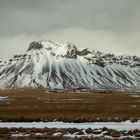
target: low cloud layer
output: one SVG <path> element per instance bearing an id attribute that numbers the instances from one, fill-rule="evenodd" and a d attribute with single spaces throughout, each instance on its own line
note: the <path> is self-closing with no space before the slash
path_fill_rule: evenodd
<path id="1" fill-rule="evenodd" d="M 71 0 L 21 0 L 23 1 L 15 0 L 0 0 L 0 20 L 1 18 L 0 27 L 0 49 L 3 51 L 0 51 L 0 57 L 6 58 L 18 53 L 23 53 L 27 49 L 30 42 L 34 40 L 51 39 L 49 40 L 60 42 L 71 42 L 75 43 L 78 47 L 84 47 L 97 50 L 119 54 L 125 54 L 136 55 L 140 56 L 140 42 L 139 38 L 140 34 L 140 1 L 138 0 L 75 0 L 77 1 Z"/>

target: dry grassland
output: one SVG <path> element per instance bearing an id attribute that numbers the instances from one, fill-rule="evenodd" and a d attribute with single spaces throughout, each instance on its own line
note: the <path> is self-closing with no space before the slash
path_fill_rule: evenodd
<path id="1" fill-rule="evenodd" d="M 102 121 L 118 121 L 130 119 L 134 120 L 140 118 L 140 97 L 137 93 L 134 97 L 133 95 L 129 93 L 115 93 L 78 93 L 46 93 L 45 91 L 41 90 L 27 90 L 22 89 L 18 90 L 0 91 L 0 96 L 8 96 L 8 99 L 0 101 L 0 120 L 5 121 L 44 121 L 46 120 L 51 121 L 55 120 L 68 122 L 75 121 L 73 122 Z"/>

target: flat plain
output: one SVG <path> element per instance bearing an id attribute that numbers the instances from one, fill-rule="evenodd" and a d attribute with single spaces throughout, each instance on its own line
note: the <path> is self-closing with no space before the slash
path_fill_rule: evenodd
<path id="1" fill-rule="evenodd" d="M 3 121 L 17 121 L 15 122 L 21 121 L 25 122 L 34 121 L 54 121 L 77 122 L 84 122 L 107 121 L 120 121 L 130 119 L 134 121 L 135 120 L 140 118 L 140 95 L 137 93 L 47 93 L 43 90 L 23 89 L 16 90 L 8 90 L 0 91 L 0 97 L 8 97 L 5 99 L 0 101 L 0 120 Z"/>

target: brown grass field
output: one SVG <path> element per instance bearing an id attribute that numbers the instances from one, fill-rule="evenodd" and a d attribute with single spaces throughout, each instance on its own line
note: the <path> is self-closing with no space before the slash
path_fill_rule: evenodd
<path id="1" fill-rule="evenodd" d="M 73 122 L 105 121 L 118 121 L 130 119 L 134 120 L 140 118 L 140 96 L 136 92 L 135 97 L 131 95 L 133 94 L 127 93 L 46 93 L 45 91 L 41 90 L 27 90 L 22 89 L 18 90 L 10 90 L 0 91 L 0 96 L 8 96 L 7 100 L 0 101 L 0 120 L 5 121 L 44 121 L 46 120 L 51 121 L 55 120 L 68 122 L 75 121 Z"/>

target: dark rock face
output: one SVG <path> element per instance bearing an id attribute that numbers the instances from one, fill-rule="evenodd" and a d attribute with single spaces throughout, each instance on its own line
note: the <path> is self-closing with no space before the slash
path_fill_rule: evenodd
<path id="1" fill-rule="evenodd" d="M 97 66 L 105 67 L 105 63 L 102 58 L 98 58 L 95 62 L 94 64 L 99 65 Z"/>
<path id="2" fill-rule="evenodd" d="M 92 53 L 87 49 L 85 49 L 81 51 L 78 51 L 76 46 L 72 44 L 68 44 L 67 48 L 68 46 L 68 51 L 66 57 L 69 58 L 77 58 L 77 55 L 82 56 L 84 56 L 90 53 Z"/>
<path id="3" fill-rule="evenodd" d="M 68 58 L 75 58 L 76 60 L 77 56 L 77 50 L 76 46 L 72 44 L 68 44 L 67 49 L 68 47 L 68 49 L 67 53 L 65 57 Z"/>
<path id="4" fill-rule="evenodd" d="M 77 51 L 77 54 L 81 56 L 87 55 L 87 54 L 91 53 L 87 48 L 81 51 Z"/>
<path id="5" fill-rule="evenodd" d="M 35 50 L 36 49 L 41 50 L 39 49 L 43 48 L 42 44 L 39 42 L 33 41 L 35 42 L 31 42 L 27 51 L 29 51 L 33 49 Z"/>
<path id="6" fill-rule="evenodd" d="M 90 128 L 89 128 L 84 131 L 88 134 L 94 133 L 92 132 L 94 131 Z"/>

